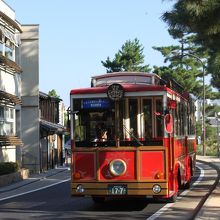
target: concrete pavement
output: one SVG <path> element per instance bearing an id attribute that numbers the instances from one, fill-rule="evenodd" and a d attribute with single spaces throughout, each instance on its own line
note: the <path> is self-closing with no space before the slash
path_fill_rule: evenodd
<path id="1" fill-rule="evenodd" d="M 195 219 L 200 220 L 220 220 L 220 185 L 219 178 L 218 178 L 211 190 L 210 193 L 207 193 L 206 200 L 202 201 L 201 204 L 202 208 L 201 209 L 196 216 Z M 53 177 L 69 169 L 68 167 L 60 167 L 58 168 L 49 170 L 45 172 L 38 174 L 34 174 L 29 177 L 29 178 L 24 180 L 4 187 L 0 187 L 0 194 L 3 193 L 3 194 L 7 192 L 13 191 L 22 187 L 41 180 Z M 198 161 L 207 163 L 217 169 L 216 177 L 220 172 L 220 158 L 207 156 L 199 156 L 198 154 L 197 159 Z"/>
<path id="2" fill-rule="evenodd" d="M 198 213 L 195 219 L 200 220 L 219 220 L 220 218 L 220 185 L 219 178 L 218 178 L 211 190 L 211 192 L 207 194 L 207 199 L 203 205 L 201 209 Z M 216 157 L 206 156 L 197 156 L 197 160 L 205 162 L 210 164 L 211 163 L 213 167 L 217 169 L 217 175 L 219 175 L 220 173 L 220 158 Z"/>

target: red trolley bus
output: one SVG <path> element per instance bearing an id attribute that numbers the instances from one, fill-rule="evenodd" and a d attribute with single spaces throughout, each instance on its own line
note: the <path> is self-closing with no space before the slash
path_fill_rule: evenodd
<path id="1" fill-rule="evenodd" d="M 177 199 L 178 190 L 182 187 L 188 188 L 195 168 L 196 150 L 195 123 L 194 115 L 195 109 L 193 100 L 188 93 L 183 93 L 182 89 L 178 83 L 163 80 L 156 74 L 133 72 L 117 72 L 92 77 L 91 83 L 91 87 L 71 90 L 70 95 L 71 104 L 69 112 L 70 113 L 72 161 L 71 166 L 71 192 L 72 196 L 91 196 L 95 202 L 99 202 L 103 201 L 108 197 L 142 197 L 163 198 L 173 202 Z"/>

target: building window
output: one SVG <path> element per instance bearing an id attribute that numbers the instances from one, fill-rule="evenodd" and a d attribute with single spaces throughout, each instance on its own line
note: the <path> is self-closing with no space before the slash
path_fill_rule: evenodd
<path id="1" fill-rule="evenodd" d="M 5 38 L 5 55 L 8 59 L 13 60 L 14 60 L 14 55 L 13 57 L 14 52 L 13 54 L 14 49 L 14 45 L 6 36 Z"/>
<path id="2" fill-rule="evenodd" d="M 13 42 L 7 37 L 4 34 L 0 29 L 0 55 L 2 55 L 13 61 L 15 60 L 14 53 L 15 55 L 15 46 Z M 10 35 L 12 35 L 11 33 Z"/>
<path id="3" fill-rule="evenodd" d="M 14 135 L 15 133 L 15 110 L 12 108 L 1 106 L 0 107 L 0 135 Z"/>
<path id="4" fill-rule="evenodd" d="M 3 35 L 1 29 L 0 32 L 0 55 L 3 55 Z"/>
<path id="5" fill-rule="evenodd" d="M 0 120 L 3 120 L 4 118 L 4 107 L 0 106 Z"/>

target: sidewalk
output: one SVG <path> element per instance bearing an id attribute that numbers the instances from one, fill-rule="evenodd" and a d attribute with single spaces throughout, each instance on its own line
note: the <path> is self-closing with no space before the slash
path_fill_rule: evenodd
<path id="1" fill-rule="evenodd" d="M 207 199 L 203 205 L 201 209 L 195 219 L 200 220 L 208 220 L 206 219 L 212 220 L 216 220 L 220 219 L 220 182 L 218 181 L 216 186 L 211 193 L 211 194 Z M 199 160 L 205 162 L 210 163 L 216 167 L 217 169 L 218 167 L 217 176 L 220 171 L 220 158 L 216 157 L 206 156 L 197 156 L 197 160 Z"/>
<path id="2" fill-rule="evenodd" d="M 23 180 L 15 183 L 13 183 L 7 186 L 0 187 L 0 193 L 2 193 L 17 189 L 23 186 L 39 181 L 43 179 L 45 179 L 58 174 L 59 173 L 63 172 L 70 169 L 69 167 L 57 167 L 59 168 L 51 169 L 50 170 L 37 174 L 31 174 L 29 178 Z"/>

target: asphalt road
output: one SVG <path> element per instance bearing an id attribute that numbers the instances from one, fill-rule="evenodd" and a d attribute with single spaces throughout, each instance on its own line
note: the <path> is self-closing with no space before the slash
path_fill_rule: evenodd
<path id="1" fill-rule="evenodd" d="M 182 192 L 178 200 L 175 204 L 167 204 L 161 201 L 155 201 L 147 199 L 138 200 L 132 199 L 124 200 L 108 200 L 103 204 L 95 204 L 91 198 L 72 198 L 70 195 L 70 181 L 63 181 L 68 178 L 69 173 L 64 172 L 56 177 L 48 178 L 26 186 L 26 190 L 32 190 L 32 192 L 18 196 L 13 198 L 0 201 L 0 220 L 15 220 L 20 219 L 24 220 L 26 219 L 30 220 L 61 219 L 84 219 L 82 220 L 91 219 L 97 220 L 100 219 L 110 220 L 121 219 L 131 220 L 142 219 L 173 219 L 191 219 L 193 211 L 203 195 L 207 193 L 207 189 L 202 182 L 202 177 L 200 182 L 195 184 L 191 190 Z M 209 174 L 210 168 L 204 164 L 199 164 L 193 182 L 197 181 L 203 170 Z M 46 188 L 44 187 L 53 184 L 53 186 Z M 16 192 L 20 193 L 21 189 L 17 189 Z M 212 179 L 211 175 L 206 175 Z M 35 190 L 41 187 L 41 190 Z M 5 194 L 6 198 L 9 195 Z M 1 198 L 4 196 L 0 194 Z M 62 181 L 64 182 L 57 184 Z M 207 179 L 205 180 L 207 184 Z"/>

